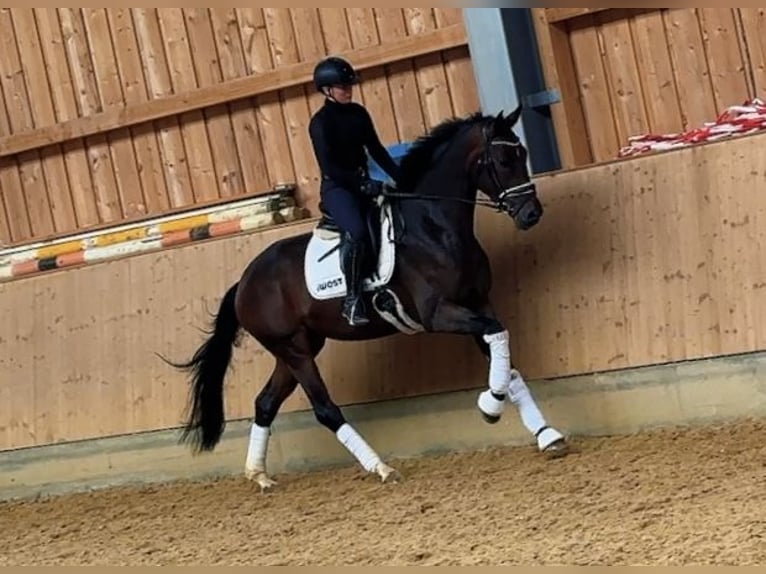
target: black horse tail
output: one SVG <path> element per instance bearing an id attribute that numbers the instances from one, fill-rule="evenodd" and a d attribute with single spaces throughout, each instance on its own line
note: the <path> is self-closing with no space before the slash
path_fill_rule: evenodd
<path id="1" fill-rule="evenodd" d="M 235 310 L 235 299 L 238 283 L 234 283 L 225 293 L 214 321 L 214 327 L 210 336 L 197 350 L 189 362 L 173 366 L 192 372 L 190 399 L 187 408 L 188 419 L 181 436 L 181 442 L 191 443 L 194 452 L 213 450 L 223 434 L 225 426 L 224 399 L 224 380 L 232 355 L 232 348 L 236 341 L 240 327 Z"/>

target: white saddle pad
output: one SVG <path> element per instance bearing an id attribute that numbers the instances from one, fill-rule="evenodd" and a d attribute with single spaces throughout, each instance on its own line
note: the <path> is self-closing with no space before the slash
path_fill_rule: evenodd
<path id="1" fill-rule="evenodd" d="M 341 236 L 337 233 L 317 228 L 312 234 L 307 247 L 304 260 L 304 268 L 306 284 L 311 296 L 318 300 L 342 297 L 348 292 L 340 265 L 339 244 Z M 379 240 L 380 245 L 376 276 L 364 279 L 364 291 L 370 291 L 387 284 L 393 273 L 395 261 L 395 244 L 393 240 L 391 209 L 390 205 L 385 204 L 381 210 L 381 234 Z"/>

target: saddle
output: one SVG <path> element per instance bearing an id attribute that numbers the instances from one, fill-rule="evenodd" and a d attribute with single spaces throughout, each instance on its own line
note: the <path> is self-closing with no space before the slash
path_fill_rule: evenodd
<path id="1" fill-rule="evenodd" d="M 313 232 L 306 250 L 305 263 L 306 282 L 310 292 L 314 298 L 321 299 L 343 296 L 347 290 L 340 266 L 340 258 L 339 254 L 343 237 L 342 230 L 319 202 L 320 218 Z M 374 290 L 386 284 L 393 274 L 395 258 L 395 239 L 394 211 L 391 203 L 381 196 L 371 203 L 365 214 L 366 229 L 365 238 L 368 248 L 362 264 L 362 274 L 365 278 L 363 290 L 368 291 Z"/>
<path id="2" fill-rule="evenodd" d="M 381 246 L 383 221 L 386 216 L 384 209 L 390 204 L 383 198 L 381 201 L 372 202 L 365 213 L 366 232 L 365 239 L 368 249 L 364 258 L 363 267 L 365 274 L 373 275 L 377 272 L 376 264 L 379 259 Z M 319 208 L 320 212 L 320 218 L 315 229 L 315 234 L 326 241 L 338 241 L 338 249 L 343 238 L 342 230 L 320 202 Z M 391 224 L 390 234 L 394 233 L 393 220 Z"/>
<path id="3" fill-rule="evenodd" d="M 379 197 L 366 212 L 367 241 L 370 249 L 363 263 L 363 292 L 372 292 L 372 305 L 379 316 L 403 333 L 410 334 L 422 332 L 423 328 L 407 314 L 398 296 L 388 285 L 394 273 L 396 257 L 396 246 L 405 232 L 403 220 L 392 204 L 383 197 Z M 320 203 L 320 218 L 309 239 L 305 254 L 304 267 L 306 286 L 312 298 L 319 300 L 335 299 L 345 296 L 347 289 L 340 265 L 339 253 L 342 240 L 342 231 L 329 213 L 325 211 Z"/>

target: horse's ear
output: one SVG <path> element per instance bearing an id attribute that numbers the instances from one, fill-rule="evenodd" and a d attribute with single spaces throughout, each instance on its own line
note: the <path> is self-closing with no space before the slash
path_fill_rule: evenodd
<path id="1" fill-rule="evenodd" d="M 507 118 L 503 116 L 505 110 L 500 110 L 498 114 L 494 118 L 491 123 L 491 132 L 494 134 L 501 134 L 505 132 L 507 127 Z"/>
<path id="2" fill-rule="evenodd" d="M 520 103 L 515 110 L 506 118 L 507 125 L 509 129 L 515 125 L 519 119 L 522 111 L 522 106 Z"/>

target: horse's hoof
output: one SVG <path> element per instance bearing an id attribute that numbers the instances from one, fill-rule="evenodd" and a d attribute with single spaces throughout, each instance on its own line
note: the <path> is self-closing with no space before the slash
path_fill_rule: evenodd
<path id="1" fill-rule="evenodd" d="M 490 415 L 480 410 L 481 415 L 484 421 L 489 424 L 495 424 L 499 421 L 501 417 L 496 415 Z"/>
<path id="2" fill-rule="evenodd" d="M 569 446 L 564 439 L 559 439 L 551 444 L 547 447 L 543 451 L 547 458 L 552 459 L 556 459 L 561 458 L 569 454 L 570 450 Z"/>
<path id="3" fill-rule="evenodd" d="M 268 476 L 265 472 L 261 471 L 254 472 L 250 471 L 246 471 L 246 478 L 258 484 L 259 488 L 262 493 L 271 489 L 277 485 L 277 482 Z"/>
<path id="4" fill-rule="evenodd" d="M 276 486 L 277 486 L 277 482 L 264 475 L 256 479 L 256 481 L 259 486 L 262 493 L 271 489 Z"/>
<path id="5" fill-rule="evenodd" d="M 505 407 L 505 397 L 493 394 L 490 390 L 486 390 L 479 395 L 477 403 L 478 408 L 485 422 L 492 424 L 498 423 Z"/>
<path id="6" fill-rule="evenodd" d="M 381 482 L 386 483 L 394 482 L 395 483 L 403 481 L 403 477 L 398 471 L 384 463 L 380 463 L 376 469 L 377 474 L 381 477 Z"/>

